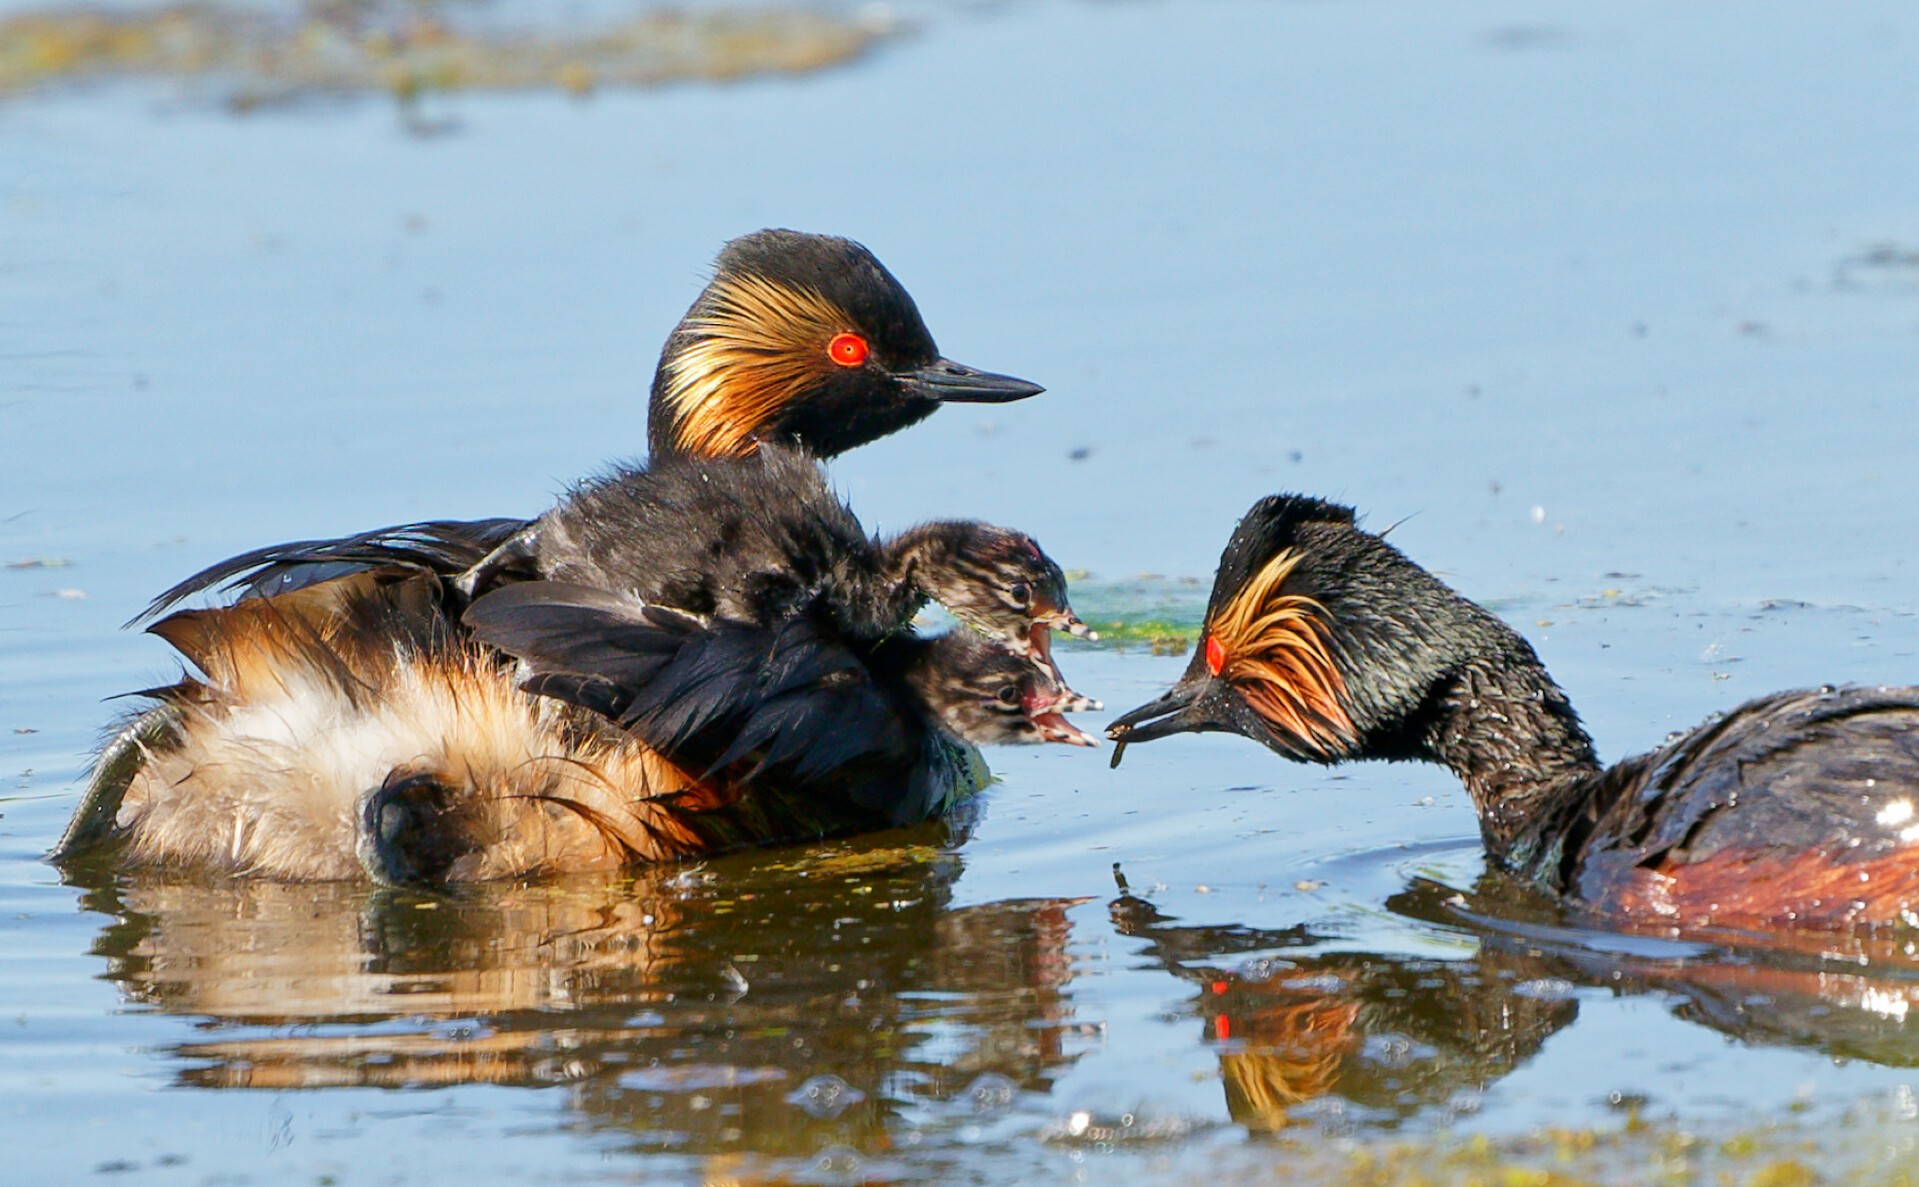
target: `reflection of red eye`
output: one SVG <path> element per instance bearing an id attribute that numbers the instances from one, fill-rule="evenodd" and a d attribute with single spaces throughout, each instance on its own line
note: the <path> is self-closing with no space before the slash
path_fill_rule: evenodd
<path id="1" fill-rule="evenodd" d="M 1210 672 L 1217 676 L 1225 664 L 1225 658 L 1223 648 L 1216 637 L 1209 636 L 1206 641 L 1204 654 L 1206 663 Z"/>
<path id="2" fill-rule="evenodd" d="M 870 350 L 867 341 L 862 337 L 853 333 L 840 333 L 831 340 L 828 346 L 828 353 L 833 362 L 841 366 L 850 367 L 859 366 L 867 360 Z"/>

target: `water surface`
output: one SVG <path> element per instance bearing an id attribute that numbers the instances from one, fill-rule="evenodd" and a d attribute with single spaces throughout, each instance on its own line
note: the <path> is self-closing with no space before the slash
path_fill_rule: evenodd
<path id="1" fill-rule="evenodd" d="M 1919 679 L 1912 540 L 1919 538 L 1919 20 L 1906 4 L 1357 3 L 1053 3 L 915 8 L 916 30 L 837 70 L 715 87 L 430 96 L 409 116 L 382 95 L 335 95 L 238 116 L 202 88 L 152 80 L 92 84 L 0 100 L 0 563 L 0 832 L 0 1112 L 22 1182 L 137 1172 L 142 1182 L 478 1180 L 1137 1181 L 1292 1173 L 1343 1182 L 1352 1150 L 1653 1119 L 1682 1134 L 1779 1127 L 1825 1148 L 1707 1145 L 1680 1168 L 1746 1175 L 1789 1156 L 1836 1168 L 1912 1146 L 1915 987 L 1900 951 L 1774 954 L 1582 933 L 1483 873 L 1465 796 L 1435 769 L 1294 767 L 1237 738 L 1182 738 L 1132 750 L 1120 772 L 1061 746 L 992 755 L 1002 780 L 954 827 L 740 856 L 623 881 L 482 889 L 456 898 L 58 873 L 39 859 L 63 826 L 110 695 L 170 678 L 166 648 L 117 629 L 153 593 L 206 562 L 258 544 L 421 518 L 536 513 L 569 478 L 641 449 L 652 359 L 723 239 L 766 224 L 842 232 L 867 241 L 913 291 L 947 354 L 1050 385 L 1031 403 L 955 410 L 834 463 L 835 478 L 873 529 L 966 514 L 1024 526 L 1086 581 L 1083 609 L 1190 623 L 1231 522 L 1257 495 L 1290 488 L 1353 501 L 1404 549 L 1528 634 L 1614 759 L 1762 691 L 1821 682 Z M 1137 645 L 1061 649 L 1074 684 L 1120 710 L 1156 693 L 1186 662 Z"/>

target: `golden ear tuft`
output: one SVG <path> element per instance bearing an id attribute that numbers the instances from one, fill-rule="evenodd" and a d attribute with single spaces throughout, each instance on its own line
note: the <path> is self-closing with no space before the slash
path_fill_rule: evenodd
<path id="1" fill-rule="evenodd" d="M 1355 741 L 1357 731 L 1344 705 L 1345 684 L 1328 648 L 1329 630 L 1325 606 L 1308 596 L 1278 592 L 1299 563 L 1300 554 L 1288 548 L 1278 553 L 1249 580 L 1208 624 L 1207 662 L 1220 677 L 1230 682 L 1260 716 L 1310 750 L 1326 758 Z"/>
<path id="2" fill-rule="evenodd" d="M 747 456 L 755 451 L 760 434 L 775 421 L 781 408 L 801 398 L 833 365 L 827 344 L 850 330 L 850 318 L 814 289 L 789 287 L 756 275 L 716 279 L 709 288 L 703 311 L 683 324 L 693 339 L 670 358 L 665 400 L 675 413 L 675 436 L 682 452 L 711 457 Z"/>

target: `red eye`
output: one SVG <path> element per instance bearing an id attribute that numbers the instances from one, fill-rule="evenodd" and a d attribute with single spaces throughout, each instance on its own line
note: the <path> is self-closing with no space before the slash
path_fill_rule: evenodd
<path id="1" fill-rule="evenodd" d="M 841 366 L 850 367 L 859 366 L 866 361 L 871 351 L 866 340 L 859 335 L 849 332 L 836 335 L 828 344 L 828 353 L 833 362 Z"/>
<path id="2" fill-rule="evenodd" d="M 1209 636 L 1206 641 L 1204 652 L 1206 664 L 1210 672 L 1215 676 L 1219 675 L 1225 663 L 1225 657 L 1223 648 L 1216 637 Z"/>

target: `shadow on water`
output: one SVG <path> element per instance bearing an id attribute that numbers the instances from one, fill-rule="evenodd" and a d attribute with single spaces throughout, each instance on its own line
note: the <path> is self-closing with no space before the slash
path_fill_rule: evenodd
<path id="1" fill-rule="evenodd" d="M 1418 1115 L 1437 1120 L 1475 1110 L 1484 1091 L 1537 1056 L 1551 1036 L 1572 1024 L 1590 991 L 1661 997 L 1675 1016 L 1717 1030 L 1745 1044 L 1810 1048 L 1834 1057 L 1898 1066 L 1919 1065 L 1919 964 L 1912 939 L 1830 934 L 1786 939 L 1736 934 L 1638 935 L 1595 930 L 1538 892 L 1501 874 L 1487 873 L 1469 894 L 1420 878 L 1386 904 L 1399 918 L 1477 940 L 1473 954 L 1459 959 L 1324 949 L 1341 941 L 1335 930 L 1182 924 L 1126 890 L 1109 905 L 1118 932 L 1146 942 L 1141 954 L 1197 989 L 1186 1008 L 1202 1022 L 1202 1040 L 1217 1052 L 1227 1108 L 1234 1121 L 1256 1134 L 1323 1119 L 1391 1126 Z"/>
<path id="2" fill-rule="evenodd" d="M 950 900 L 963 863 L 934 828 L 816 849 L 755 854 L 623 879 L 487 888 L 449 898 L 399 894 L 343 885 L 222 884 L 73 872 L 89 909 L 111 916 L 93 946 L 130 1002 L 201 1020 L 200 1036 L 161 1050 L 179 1086 L 209 1088 L 431 1087 L 457 1084 L 564 1085 L 570 1107 L 633 1148 L 696 1153 L 811 1153 L 831 1144 L 863 1151 L 884 1148 L 904 1113 L 919 1133 L 1003 1113 L 1025 1092 L 1043 1093 L 1076 1056 L 1066 900 L 1019 900 L 955 907 Z"/>

